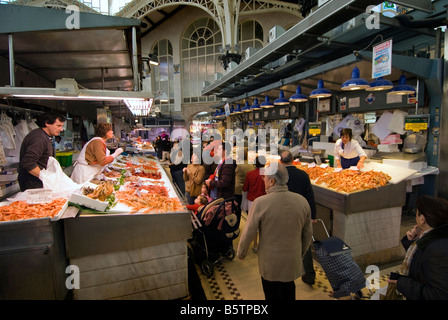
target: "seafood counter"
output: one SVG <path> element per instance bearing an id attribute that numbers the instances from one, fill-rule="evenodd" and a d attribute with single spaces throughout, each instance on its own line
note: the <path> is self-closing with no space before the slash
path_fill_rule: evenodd
<path id="1" fill-rule="evenodd" d="M 0 203 L 0 265 L 5 266 L 0 275 L 0 299 L 64 299 L 69 291 L 66 285 L 66 269 L 70 264 L 79 268 L 80 288 L 71 290 L 73 299 L 176 299 L 188 296 L 187 240 L 192 236 L 190 215 L 180 200 L 164 169 L 155 158 L 146 155 L 136 156 L 121 156 L 94 179 L 84 184 L 67 198 L 53 199 L 44 203 L 30 203 L 22 200 Z"/>
<path id="2" fill-rule="evenodd" d="M 388 263 L 402 258 L 402 252 L 399 244 L 402 207 L 406 204 L 406 179 L 414 174 L 415 170 L 373 163 L 366 163 L 364 168 L 360 170 L 338 170 L 325 165 L 319 166 L 312 164 L 294 164 L 299 168 L 308 173 L 312 184 L 317 210 L 317 216 L 325 221 L 332 234 L 344 240 L 352 249 L 351 253 L 356 262 L 363 265 Z"/>

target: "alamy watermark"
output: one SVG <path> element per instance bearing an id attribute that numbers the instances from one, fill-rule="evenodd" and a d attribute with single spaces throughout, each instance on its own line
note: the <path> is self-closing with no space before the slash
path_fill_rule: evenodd
<path id="1" fill-rule="evenodd" d="M 73 29 L 80 29 L 80 11 L 78 6 L 74 5 L 68 5 L 66 8 L 65 12 L 70 15 L 66 18 L 65 24 L 66 28 L 70 30 Z"/>
<path id="2" fill-rule="evenodd" d="M 226 129 L 224 146 L 220 143 L 213 143 L 209 146 L 202 147 L 202 143 L 210 141 L 222 141 L 221 134 L 215 129 L 210 130 L 205 135 L 198 131 L 191 136 L 187 130 L 183 129 L 178 129 L 176 136 L 181 136 L 182 140 L 173 148 L 170 154 L 170 159 L 173 164 L 189 164 L 193 162 L 202 163 L 209 165 L 213 163 L 218 164 L 222 161 L 227 164 L 233 163 L 234 160 L 238 164 L 248 163 L 255 164 L 255 158 L 245 158 L 245 148 L 247 148 L 247 152 L 254 152 L 259 156 L 263 156 L 267 159 L 278 158 L 278 151 L 279 133 L 277 129 L 269 129 L 271 130 L 259 129 L 257 133 L 252 129 L 248 129 L 244 131 L 241 129 Z M 277 169 L 278 161 L 270 161 L 269 166 L 266 167 L 264 174 L 269 175 L 275 173 Z M 232 158 L 236 146 L 235 155 Z"/>

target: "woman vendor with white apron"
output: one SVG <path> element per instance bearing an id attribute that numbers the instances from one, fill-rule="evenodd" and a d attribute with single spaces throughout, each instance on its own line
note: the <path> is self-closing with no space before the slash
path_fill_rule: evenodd
<path id="1" fill-rule="evenodd" d="M 109 150 L 107 149 L 105 141 L 113 137 L 112 125 L 109 123 L 99 123 L 95 129 L 95 137 L 87 142 L 82 149 L 74 165 L 74 170 L 71 176 L 71 179 L 78 184 L 82 184 L 92 179 L 103 170 L 106 165 L 114 161 L 117 156 L 123 152 L 123 148 L 118 148 L 111 156 Z"/>
<path id="2" fill-rule="evenodd" d="M 345 169 L 355 166 L 360 169 L 364 166 L 363 163 L 367 156 L 366 154 L 358 142 L 358 141 L 352 139 L 352 130 L 349 128 L 345 128 L 341 130 L 341 134 L 340 138 L 336 142 L 334 150 L 334 157 L 336 164 L 336 168 L 340 168 Z"/>

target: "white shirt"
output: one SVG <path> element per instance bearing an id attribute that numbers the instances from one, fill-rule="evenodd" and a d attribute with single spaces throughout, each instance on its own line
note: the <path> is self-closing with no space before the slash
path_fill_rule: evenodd
<path id="1" fill-rule="evenodd" d="M 367 157 L 366 153 L 364 151 L 360 145 L 359 142 L 353 139 L 350 141 L 342 148 L 343 144 L 341 139 L 338 139 L 335 144 L 334 153 L 335 160 L 340 160 L 341 157 L 344 157 L 346 159 L 350 159 L 354 158 L 358 156 L 363 156 Z"/>

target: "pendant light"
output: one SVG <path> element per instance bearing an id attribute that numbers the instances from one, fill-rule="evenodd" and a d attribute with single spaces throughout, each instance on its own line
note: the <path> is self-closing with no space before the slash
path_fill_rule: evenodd
<path id="1" fill-rule="evenodd" d="M 259 110 L 262 109 L 258 102 L 258 99 L 256 98 L 255 97 L 253 105 L 251 107 L 251 111 L 255 110 Z"/>
<path id="2" fill-rule="evenodd" d="M 365 89 L 369 87 L 369 85 L 368 81 L 362 78 L 360 78 L 360 73 L 359 69 L 356 65 L 352 71 L 352 78 L 344 82 L 341 87 L 341 90 L 348 91 L 360 90 Z"/>
<path id="3" fill-rule="evenodd" d="M 308 101 L 308 97 L 305 95 L 301 93 L 301 85 L 297 86 L 296 93 L 290 97 L 289 101 L 292 102 L 304 102 Z"/>
<path id="4" fill-rule="evenodd" d="M 377 78 L 369 84 L 369 87 L 364 90 L 369 91 L 378 91 L 389 90 L 393 88 L 393 84 L 391 81 L 387 80 L 382 77 L 378 77 L 380 78 Z"/>
<path id="5" fill-rule="evenodd" d="M 322 79 L 321 78 L 318 82 L 318 85 L 316 89 L 312 91 L 309 97 L 312 98 L 326 98 L 332 96 L 332 92 L 324 87 L 324 83 Z"/>
<path id="6" fill-rule="evenodd" d="M 279 97 L 279 98 L 274 101 L 274 105 L 286 105 L 290 104 L 289 99 L 288 101 L 285 97 L 284 99 L 284 94 L 283 90 L 280 90 Z"/>
<path id="7" fill-rule="evenodd" d="M 237 104 L 237 108 L 235 109 L 234 110 L 233 114 L 241 114 L 242 112 L 240 104 Z"/>
<path id="8" fill-rule="evenodd" d="M 406 84 L 406 78 L 404 74 L 402 74 L 399 79 L 398 84 L 398 85 L 393 87 L 389 93 L 395 95 L 403 95 L 412 94 L 416 92 L 415 88 L 412 86 Z"/>
<path id="9" fill-rule="evenodd" d="M 262 102 L 260 106 L 263 108 L 273 108 L 274 106 L 274 104 L 269 101 L 269 96 L 267 95 L 265 97 L 265 101 L 263 103 Z"/>
<path id="10" fill-rule="evenodd" d="M 245 112 L 249 112 L 253 111 L 251 109 L 248 101 L 245 102 L 245 107 L 243 107 L 242 111 Z"/>

